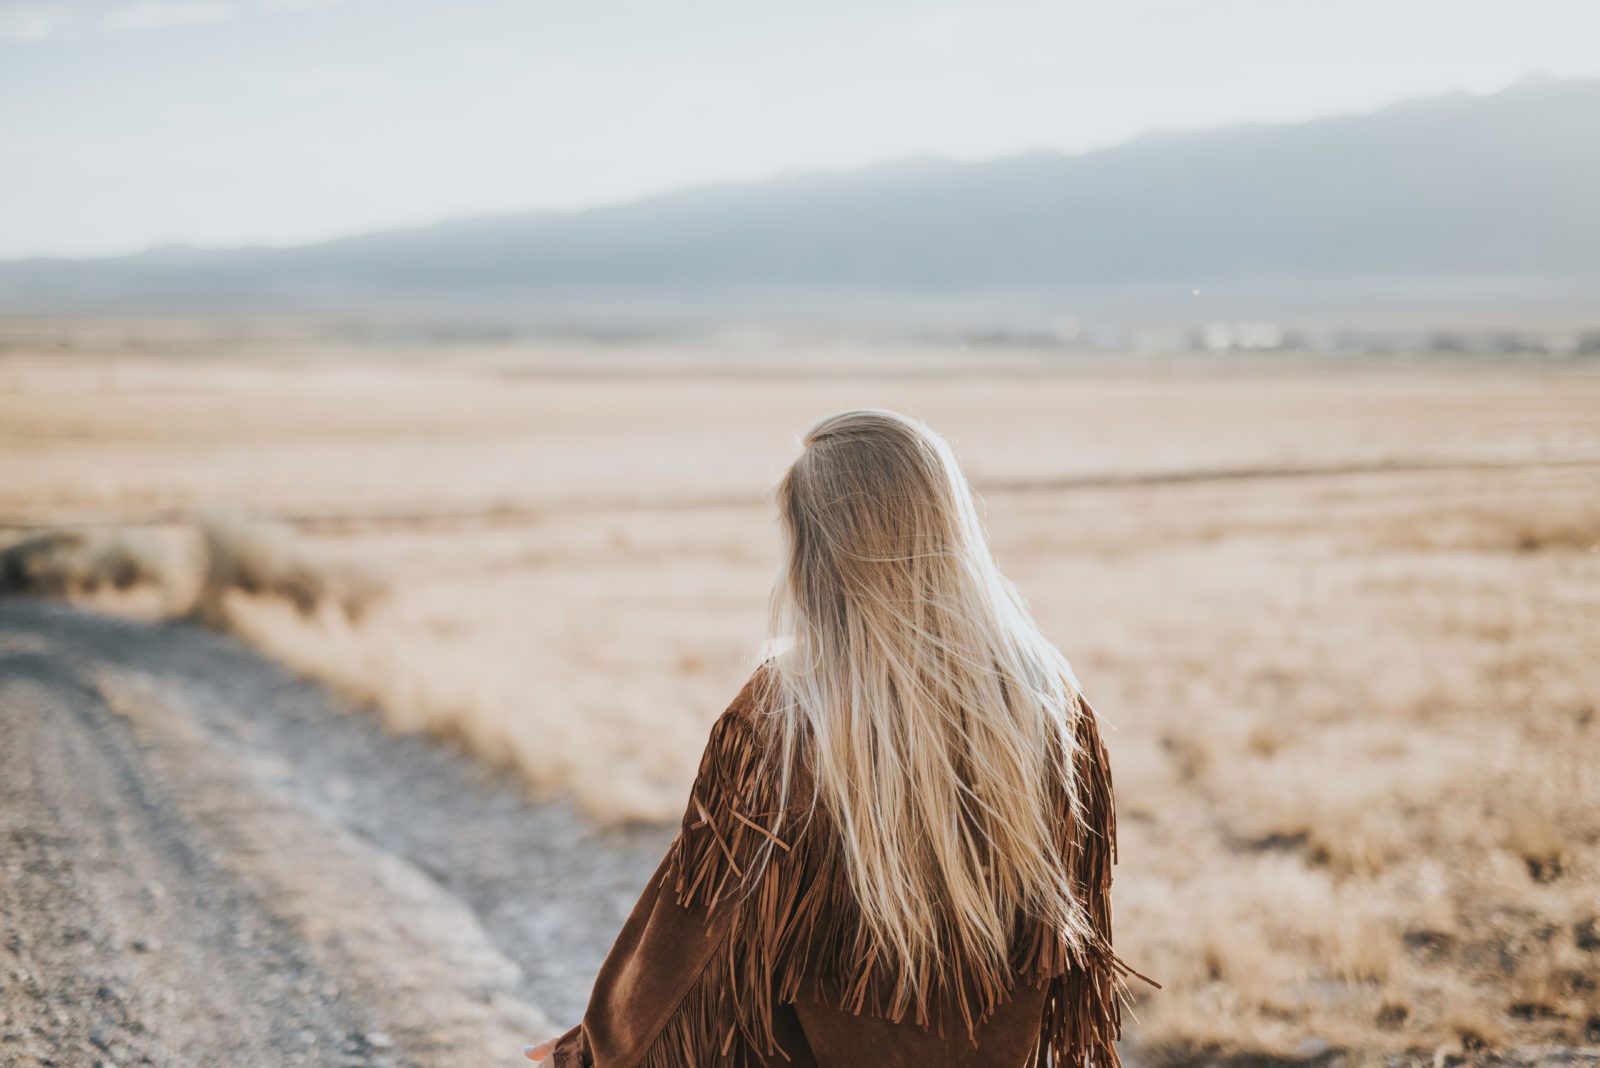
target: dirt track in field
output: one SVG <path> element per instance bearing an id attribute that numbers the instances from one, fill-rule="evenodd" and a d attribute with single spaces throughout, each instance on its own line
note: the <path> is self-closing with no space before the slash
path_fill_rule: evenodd
<path id="1" fill-rule="evenodd" d="M 505 1065 L 521 1063 L 520 1046 L 576 1019 L 601 956 L 666 841 L 665 830 L 599 832 L 561 805 L 530 805 L 513 782 L 425 740 L 387 735 L 378 723 L 226 639 L 186 625 L 118 622 L 35 601 L 0 603 L 0 1063 L 8 1065 Z"/>

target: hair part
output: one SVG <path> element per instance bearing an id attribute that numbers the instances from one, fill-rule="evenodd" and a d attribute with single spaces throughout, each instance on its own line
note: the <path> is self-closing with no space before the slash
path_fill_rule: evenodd
<path id="1" fill-rule="evenodd" d="M 1061 804 L 1081 823 L 1075 767 L 1077 717 L 1087 715 L 1068 661 L 1039 631 L 1016 588 L 998 570 L 968 484 L 947 442 L 924 423 L 886 410 L 844 411 L 819 421 L 802 438 L 803 450 L 776 488 L 785 552 L 771 598 L 772 698 L 783 798 L 803 776 L 834 826 L 861 918 L 905 986 L 914 992 L 953 958 L 1003 969 L 1021 918 L 1047 923 L 1077 948 L 1095 937 L 1059 853 Z"/>

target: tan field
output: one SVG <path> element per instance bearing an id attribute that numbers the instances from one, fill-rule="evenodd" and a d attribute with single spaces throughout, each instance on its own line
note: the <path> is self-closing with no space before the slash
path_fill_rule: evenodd
<path id="1" fill-rule="evenodd" d="M 361 597 L 275 598 L 271 581 L 238 581 L 204 610 L 258 647 L 376 707 L 396 729 L 429 731 L 522 772 L 540 795 L 570 794 L 602 821 L 675 820 L 707 729 L 757 658 L 778 544 L 767 493 L 809 422 L 840 407 L 887 406 L 922 417 L 949 436 L 982 498 L 996 554 L 1108 719 L 1122 825 L 1117 930 L 1122 955 L 1165 988 L 1137 991 L 1130 1040 L 1146 1057 L 1351 1050 L 1358 1058 L 1600 1042 L 1600 367 L 1118 360 L 1021 352 L 715 352 L 546 346 L 347 351 L 283 338 L 241 343 L 156 332 L 133 349 L 104 327 L 61 346 L 48 331 L 12 331 L 0 362 L 0 517 L 11 539 L 64 524 L 143 543 L 155 585 L 96 603 L 141 614 L 188 612 L 199 581 L 190 516 L 214 510 L 276 520 L 294 534 L 256 534 L 280 572 L 310 558 L 361 588 Z"/>

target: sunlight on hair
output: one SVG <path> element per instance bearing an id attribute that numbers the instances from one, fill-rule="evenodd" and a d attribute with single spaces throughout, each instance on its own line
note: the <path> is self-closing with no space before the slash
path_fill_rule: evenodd
<path id="1" fill-rule="evenodd" d="M 786 552 L 771 601 L 771 640 L 788 648 L 773 662 L 785 793 L 795 781 L 798 761 L 811 759 L 816 801 L 828 811 L 842 836 L 850 879 L 868 924 L 913 988 L 949 954 L 996 964 L 1005 961 L 1019 911 L 1052 924 L 1078 946 L 1091 935 L 1059 861 L 1053 799 L 1062 788 L 1076 813 L 1073 761 L 1077 716 L 1094 714 L 1080 702 L 1076 680 L 1064 656 L 1040 633 L 1017 590 L 998 570 L 966 481 L 948 444 L 926 424 L 886 410 L 854 410 L 825 418 L 804 434 L 804 451 L 780 482 L 777 496 Z"/>

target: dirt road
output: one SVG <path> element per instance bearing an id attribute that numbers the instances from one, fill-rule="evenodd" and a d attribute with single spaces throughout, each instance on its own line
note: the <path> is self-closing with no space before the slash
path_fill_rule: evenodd
<path id="1" fill-rule="evenodd" d="M 598 832 L 562 805 L 529 805 L 515 784 L 430 741 L 387 735 L 376 721 L 222 637 L 183 624 L 145 625 L 99 618 L 43 602 L 0 602 L 0 1063 L 7 1065 L 321 1065 L 464 1066 L 520 1063 L 520 1046 L 576 1019 L 598 961 L 666 843 L 667 831 Z"/>

